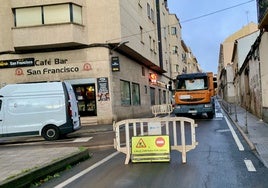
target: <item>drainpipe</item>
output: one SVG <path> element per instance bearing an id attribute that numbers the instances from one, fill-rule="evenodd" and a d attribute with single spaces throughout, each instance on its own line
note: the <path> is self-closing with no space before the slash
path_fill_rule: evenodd
<path id="1" fill-rule="evenodd" d="M 157 24 L 157 25 L 158 41 L 157 39 L 158 43 L 159 62 L 160 68 L 163 69 L 163 60 L 162 41 L 161 26 L 161 9 L 160 11 L 161 4 L 160 0 L 156 0 L 156 8 Z"/>

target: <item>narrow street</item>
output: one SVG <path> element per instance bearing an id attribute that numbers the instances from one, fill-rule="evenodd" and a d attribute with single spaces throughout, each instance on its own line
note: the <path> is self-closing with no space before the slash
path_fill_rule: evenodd
<path id="1" fill-rule="evenodd" d="M 212 187 L 266 187 L 268 180 L 268 169 L 262 163 L 256 155 L 248 146 L 235 127 L 224 116 L 221 111 L 218 105 L 216 108 L 216 116 L 211 120 L 200 118 L 196 119 L 198 126 L 196 134 L 199 144 L 197 148 L 187 153 L 187 164 L 181 164 L 181 153 L 174 151 L 171 152 L 171 163 L 131 163 L 127 165 L 124 164 L 124 154 L 117 154 L 113 149 L 95 150 L 89 150 L 93 152 L 92 159 L 86 161 L 76 166 L 71 170 L 63 172 L 60 176 L 45 184 L 41 187 L 72 187 L 76 186 L 81 187 L 86 187 L 90 186 L 97 187 L 162 187 L 191 187 L 195 188 Z M 93 142 L 93 139 L 88 142 Z"/>

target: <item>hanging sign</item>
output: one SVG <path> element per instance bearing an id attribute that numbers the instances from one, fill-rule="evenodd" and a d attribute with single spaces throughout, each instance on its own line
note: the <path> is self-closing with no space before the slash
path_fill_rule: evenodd
<path id="1" fill-rule="evenodd" d="M 111 60 L 111 62 L 112 72 L 116 72 L 120 71 L 120 65 L 119 58 L 117 55 L 116 57 L 112 57 Z"/>

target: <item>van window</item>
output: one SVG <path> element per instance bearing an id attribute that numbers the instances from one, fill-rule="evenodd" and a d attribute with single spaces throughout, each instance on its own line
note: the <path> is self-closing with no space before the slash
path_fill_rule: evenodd
<path id="1" fill-rule="evenodd" d="M 0 102 L 0 110 L 1 112 L 2 101 L 1 99 Z"/>

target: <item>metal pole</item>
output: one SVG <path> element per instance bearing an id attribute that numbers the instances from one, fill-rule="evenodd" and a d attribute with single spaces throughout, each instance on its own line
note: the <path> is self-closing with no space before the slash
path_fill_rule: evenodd
<path id="1" fill-rule="evenodd" d="M 237 115 L 236 103 L 235 105 L 235 122 L 238 122 Z"/>
<path id="2" fill-rule="evenodd" d="M 246 128 L 245 133 L 248 133 L 248 129 L 247 120 L 247 107 L 246 107 L 245 120 L 245 124 Z"/>

